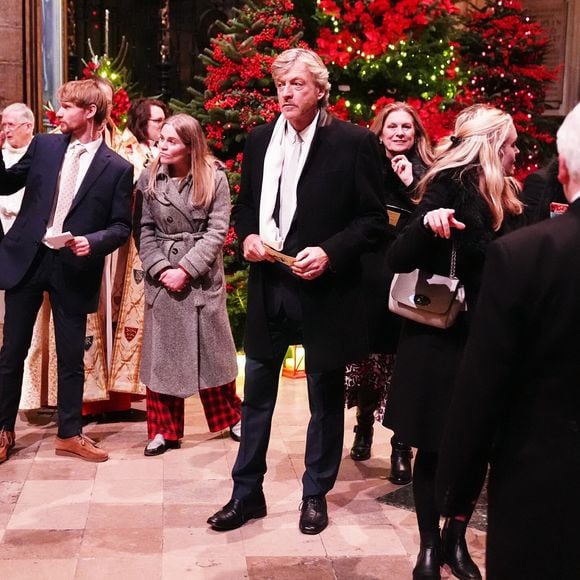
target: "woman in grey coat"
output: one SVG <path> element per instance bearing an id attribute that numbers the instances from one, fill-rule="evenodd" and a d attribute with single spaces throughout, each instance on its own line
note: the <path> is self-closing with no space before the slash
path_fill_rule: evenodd
<path id="1" fill-rule="evenodd" d="M 145 274 L 145 309 L 143 347 L 140 373 L 142 382 L 147 385 L 147 417 L 149 441 L 145 449 L 145 455 L 159 455 L 169 447 L 178 448 L 184 427 L 184 398 L 199 391 L 211 431 L 216 431 L 239 423 L 241 403 L 235 392 L 235 378 L 237 373 L 236 354 L 227 313 L 222 249 L 229 225 L 230 201 L 228 182 L 220 164 L 210 153 L 199 123 L 189 115 L 179 114 L 167 119 L 162 128 L 159 144 L 160 154 L 149 170 L 144 172 L 137 185 L 138 199 L 143 200 L 139 234 L 140 246 L 139 252 Z"/>

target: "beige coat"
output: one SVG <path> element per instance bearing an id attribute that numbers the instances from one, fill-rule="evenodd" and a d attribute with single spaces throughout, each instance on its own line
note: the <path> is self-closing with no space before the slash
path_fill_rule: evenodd
<path id="1" fill-rule="evenodd" d="M 153 198 L 143 194 L 149 177 L 149 170 L 145 170 L 137 184 L 137 198 L 142 201 L 142 215 L 139 235 L 140 245 L 139 251 L 145 274 L 145 311 L 143 344 L 140 374 L 143 382 L 153 391 L 186 398 L 201 389 L 222 385 L 234 379 L 237 373 L 236 354 L 226 309 L 226 295 L 222 251 L 229 225 L 230 207 L 229 187 L 223 170 L 216 170 L 216 188 L 214 200 L 208 210 L 191 204 L 191 180 L 189 179 L 178 189 L 162 165 L 158 172 L 156 181 L 157 195 Z M 183 268 L 191 275 L 192 281 L 184 291 L 177 293 L 169 291 L 158 281 L 158 276 L 165 268 L 178 266 Z"/>

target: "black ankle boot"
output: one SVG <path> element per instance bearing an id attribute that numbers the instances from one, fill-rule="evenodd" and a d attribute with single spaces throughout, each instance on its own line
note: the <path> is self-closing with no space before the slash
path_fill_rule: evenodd
<path id="1" fill-rule="evenodd" d="M 367 386 L 360 385 L 358 393 L 358 401 L 356 414 L 357 424 L 354 428 L 355 436 L 350 453 L 351 458 L 355 461 L 361 461 L 368 460 L 371 455 L 371 449 L 373 438 L 374 412 L 378 402 L 378 396 L 376 392 Z"/>
<path id="2" fill-rule="evenodd" d="M 396 440 L 394 435 L 391 439 L 392 454 L 391 452 L 391 467 L 390 474 L 388 478 L 392 483 L 399 485 L 406 485 L 412 481 L 412 474 L 411 461 L 413 454 L 410 446 L 407 445 Z"/>
<path id="3" fill-rule="evenodd" d="M 449 517 L 445 522 L 441 538 L 442 552 L 444 563 L 449 565 L 454 576 L 461 580 L 481 580 L 481 573 L 469 554 L 465 538 L 467 522 L 457 520 Z"/>
<path id="4" fill-rule="evenodd" d="M 413 580 L 440 580 L 441 576 L 440 568 L 443 564 L 441 553 L 439 530 L 435 531 L 429 532 L 420 532 L 420 539 L 421 537 L 420 549 L 415 566 L 413 570 Z"/>
<path id="5" fill-rule="evenodd" d="M 351 458 L 355 461 L 360 461 L 369 460 L 371 453 L 371 449 L 373 438 L 373 426 L 364 426 L 359 424 L 354 427 L 355 436 L 350 453 Z"/>

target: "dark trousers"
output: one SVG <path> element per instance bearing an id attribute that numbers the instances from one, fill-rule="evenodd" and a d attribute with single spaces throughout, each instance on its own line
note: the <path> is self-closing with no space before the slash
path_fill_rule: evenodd
<path id="1" fill-rule="evenodd" d="M 82 403 L 84 380 L 84 350 L 87 314 L 66 312 L 63 307 L 66 303 L 58 277 L 62 266 L 57 252 L 41 246 L 37 255 L 27 274 L 18 286 L 5 292 L 5 313 L 2 349 L 0 351 L 0 427 L 13 432 L 21 396 L 24 364 L 31 342 L 34 324 L 43 299 L 43 291 L 49 292 L 54 322 L 58 373 L 58 436 L 64 438 L 80 434 L 82 429 Z"/>
<path id="2" fill-rule="evenodd" d="M 267 468 L 266 457 L 270 437 L 272 418 L 277 398 L 280 370 L 289 345 L 302 343 L 301 323 L 283 317 L 270 321 L 270 332 L 273 348 L 273 356 L 269 359 L 261 360 L 246 358 L 244 396 L 242 407 L 242 429 L 240 447 L 232 474 L 234 482 L 233 498 L 241 499 L 254 492 L 261 490 Z M 303 476 L 303 497 L 314 495 L 325 495 L 334 486 L 341 461 L 344 431 L 344 367 L 320 373 L 307 373 L 310 419 L 307 432 L 305 456 L 305 472 Z"/>

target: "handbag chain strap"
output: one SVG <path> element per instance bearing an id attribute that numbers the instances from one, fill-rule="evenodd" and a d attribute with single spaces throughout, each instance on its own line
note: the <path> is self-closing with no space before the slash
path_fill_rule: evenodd
<path id="1" fill-rule="evenodd" d="M 456 268 L 456 252 L 455 243 L 452 242 L 451 262 L 450 265 L 450 278 L 456 278 L 455 274 Z"/>

